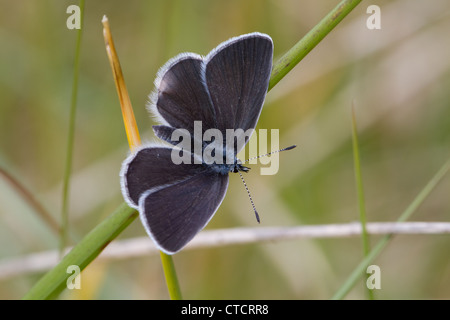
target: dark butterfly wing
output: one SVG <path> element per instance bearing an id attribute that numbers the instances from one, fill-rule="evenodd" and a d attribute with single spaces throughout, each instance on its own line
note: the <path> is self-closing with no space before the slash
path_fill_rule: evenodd
<path id="1" fill-rule="evenodd" d="M 217 210 L 225 196 L 228 184 L 228 175 L 223 175 L 212 172 L 204 172 L 193 176 L 186 180 L 164 187 L 151 189 L 144 193 L 139 202 L 140 217 L 147 231 L 150 236 L 161 250 L 169 254 L 173 254 L 180 250 L 200 231 L 206 226 Z"/>
<path id="2" fill-rule="evenodd" d="M 271 38 L 266 35 L 258 33 L 253 33 L 230 39 L 219 46 L 214 50 L 206 57 L 205 80 L 214 108 L 218 127 L 222 132 L 226 129 L 254 129 L 258 120 L 267 91 L 272 67 L 273 45 Z"/>
<path id="3" fill-rule="evenodd" d="M 165 147 L 146 147 L 139 150 L 134 154 L 129 156 L 123 163 L 120 175 L 121 179 L 122 192 L 129 205 L 138 209 L 139 199 L 143 193 L 150 189 L 166 186 L 183 181 L 193 176 L 207 171 L 206 167 L 192 163 L 193 164 L 175 164 L 172 160 L 172 153 L 174 149 Z"/>
<path id="4" fill-rule="evenodd" d="M 162 123 L 174 128 L 184 128 L 193 134 L 194 121 L 202 121 L 202 125 L 205 130 L 215 126 L 215 117 L 210 98 L 205 86 L 201 74 L 203 60 L 199 55 L 185 53 L 178 56 L 169 61 L 166 65 L 162 67 L 155 82 L 156 90 L 152 96 L 153 105 L 149 106 Z"/>
<path id="5" fill-rule="evenodd" d="M 202 121 L 202 133 L 206 130 L 212 128 L 219 129 L 225 138 L 226 129 L 254 129 L 259 117 L 268 87 L 272 65 L 273 45 L 271 38 L 267 35 L 258 33 L 251 33 L 234 38 L 222 43 L 204 59 L 197 55 L 189 53 L 180 55 L 171 60 L 161 69 L 155 82 L 156 90 L 152 97 L 153 103 L 151 107 L 155 115 L 159 118 L 160 122 L 170 127 L 187 129 L 192 135 L 195 121 Z M 154 132 L 158 137 L 173 144 L 168 135 L 171 132 L 160 127 Z M 248 141 L 248 135 L 244 142 Z"/>
<path id="6" fill-rule="evenodd" d="M 175 149 L 163 147 L 146 147 L 139 150 L 123 162 L 121 173 L 122 192 L 128 204 L 139 210 L 141 219 L 148 233 L 162 251 L 171 254 L 177 252 L 183 247 L 200 231 L 204 228 L 217 210 L 225 196 L 228 184 L 228 175 L 223 175 L 213 171 L 208 166 L 192 164 L 174 164 L 172 160 L 172 153 Z"/>
<path id="7" fill-rule="evenodd" d="M 177 130 L 178 129 L 169 126 L 161 125 L 156 125 L 152 126 L 154 132 L 156 136 L 165 141 L 171 143 L 169 144 L 177 145 L 178 143 L 178 141 L 176 141 L 172 140 L 172 136 L 175 130 Z"/>

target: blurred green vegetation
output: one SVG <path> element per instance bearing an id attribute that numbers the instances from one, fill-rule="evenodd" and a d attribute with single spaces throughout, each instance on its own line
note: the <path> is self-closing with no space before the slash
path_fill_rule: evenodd
<path id="1" fill-rule="evenodd" d="M 368 30 L 366 24 L 368 3 L 362 3 L 289 74 L 268 95 L 257 128 L 280 129 L 280 146 L 298 145 L 295 150 L 280 154 L 280 170 L 275 176 L 261 176 L 257 166 L 245 177 L 261 217 L 261 226 L 342 223 L 358 220 L 358 205 L 354 177 L 351 131 L 351 105 L 354 100 L 359 133 L 360 152 L 368 221 L 394 221 L 450 155 L 450 40 L 450 4 L 444 0 L 375 1 L 381 8 L 381 30 Z M 233 36 L 255 31 L 268 33 L 275 42 L 275 61 L 329 12 L 338 2 L 272 0 L 256 1 L 112 1 L 87 1 L 84 23 L 70 208 L 71 239 L 79 239 L 122 203 L 118 173 L 128 148 L 116 92 L 104 46 L 101 21 L 105 13 L 109 18 L 115 42 L 143 141 L 155 140 L 150 130 L 153 120 L 144 109 L 157 71 L 170 57 L 185 51 L 206 54 L 219 43 Z M 66 7 L 78 1 L 0 1 L 0 167 L 26 186 L 56 219 L 60 219 L 63 174 L 66 148 L 76 31 L 66 29 Z M 298 240 L 180 252 L 174 258 L 183 296 L 189 299 L 326 299 L 331 297 L 362 258 L 361 239 Z M 397 235 L 375 262 L 382 270 L 382 289 L 375 292 L 375 297 L 382 299 L 450 299 L 450 239 L 448 235 Z M 168 299 L 159 255 L 111 261 L 94 261 L 82 274 L 82 290 L 65 291 L 61 299 Z M 0 259 L 58 248 L 58 237 L 4 179 L 0 179 Z M 228 194 L 208 229 L 256 225 L 251 206 L 239 177 L 231 176 Z M 414 221 L 450 221 L 450 180 L 447 176 L 413 217 Z M 0 279 L 0 299 L 20 299 L 43 274 L 33 274 Z M 118 239 L 124 239 L 146 235 L 137 219 Z M 364 281 L 347 296 L 351 299 L 365 299 Z"/>

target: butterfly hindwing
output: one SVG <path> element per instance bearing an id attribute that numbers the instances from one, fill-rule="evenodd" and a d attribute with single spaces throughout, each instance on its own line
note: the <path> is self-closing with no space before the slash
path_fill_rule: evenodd
<path id="1" fill-rule="evenodd" d="M 150 189 L 173 184 L 177 182 L 182 181 L 207 170 L 207 168 L 201 165 L 191 164 L 175 164 L 172 158 L 173 148 L 159 146 L 157 147 L 150 146 L 139 149 L 136 153 L 129 156 L 122 165 L 121 178 L 122 191 L 127 202 L 134 208 L 138 208 L 139 199 L 143 193 Z"/>
<path id="2" fill-rule="evenodd" d="M 141 219 L 148 233 L 161 250 L 167 253 L 172 254 L 180 250 L 200 231 L 206 226 L 217 210 L 225 196 L 228 184 L 229 175 L 222 175 L 211 171 L 207 171 L 193 176 L 181 182 L 158 189 L 147 191 L 141 198 L 139 204 L 139 208 L 141 215 Z"/>

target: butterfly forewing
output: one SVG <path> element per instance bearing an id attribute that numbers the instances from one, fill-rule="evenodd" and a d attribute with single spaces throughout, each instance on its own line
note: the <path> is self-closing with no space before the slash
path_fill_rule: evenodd
<path id="1" fill-rule="evenodd" d="M 264 34 L 254 33 L 232 39 L 221 45 L 208 56 L 205 71 L 206 84 L 214 107 L 219 129 L 250 129 L 254 129 L 258 120 L 267 91 L 272 67 L 273 45 L 271 38 Z"/>
<path id="2" fill-rule="evenodd" d="M 215 118 L 209 95 L 202 80 L 201 72 L 203 61 L 199 56 L 192 54 L 182 54 L 177 58 L 172 59 L 168 66 L 161 69 L 160 73 L 160 77 L 156 82 L 157 86 L 157 90 L 155 95 L 157 99 L 154 107 L 160 118 L 161 116 L 167 124 L 174 128 L 184 128 L 193 134 L 194 121 L 201 121 L 205 130 L 215 126 Z"/>

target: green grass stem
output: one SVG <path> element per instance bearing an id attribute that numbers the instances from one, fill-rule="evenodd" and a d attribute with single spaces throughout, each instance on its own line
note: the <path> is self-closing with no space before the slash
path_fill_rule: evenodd
<path id="1" fill-rule="evenodd" d="M 388 234 L 383 237 L 368 254 L 357 266 L 344 283 L 332 298 L 334 300 L 339 300 L 344 298 L 360 278 L 362 273 L 366 272 L 368 266 L 382 251 L 389 242 L 392 237 L 392 234 Z M 405 222 L 418 208 L 442 179 L 448 171 L 450 167 L 450 158 L 434 176 L 414 199 L 404 212 L 400 216 L 396 222 Z"/>
<path id="2" fill-rule="evenodd" d="M 126 203 L 122 203 L 110 216 L 99 224 L 89 233 L 66 255 L 62 259 L 58 264 L 41 278 L 22 299 L 39 299 L 39 300 L 56 298 L 66 287 L 67 278 L 73 274 L 67 272 L 67 268 L 72 265 L 78 266 L 82 270 L 100 254 L 102 250 L 126 228 L 138 215 L 137 211 L 129 207 Z"/>
<path id="3" fill-rule="evenodd" d="M 363 253 L 365 257 L 370 253 L 370 249 L 369 236 L 367 232 L 366 224 L 367 220 L 366 216 L 365 201 L 362 179 L 360 159 L 357 127 L 355 114 L 354 110 L 354 106 L 352 106 L 352 140 L 353 144 L 354 166 L 355 173 L 356 187 L 358 197 L 359 213 L 359 217 L 361 225 L 362 231 L 362 239 Z M 369 299 L 372 300 L 374 299 L 374 295 L 373 291 L 366 286 L 368 294 Z M 366 279 L 368 275 L 364 273 L 363 275 Z"/>
<path id="4" fill-rule="evenodd" d="M 166 283 L 171 300 L 182 300 L 182 296 L 175 268 L 173 261 L 172 256 L 168 255 L 161 251 L 160 250 L 160 255 L 166 281 Z"/>
<path id="5" fill-rule="evenodd" d="M 66 246 L 69 232 L 69 203 L 70 185 L 72 166 L 74 143 L 75 127 L 76 111 L 78 91 L 79 76 L 81 49 L 81 45 L 83 25 L 84 9 L 85 0 L 80 0 L 79 4 L 80 10 L 80 29 L 77 30 L 77 36 L 75 52 L 71 101 L 69 119 L 68 139 L 67 144 L 65 168 L 63 182 L 62 206 L 61 217 L 60 240 L 60 244 L 59 246 L 61 257 Z"/>

